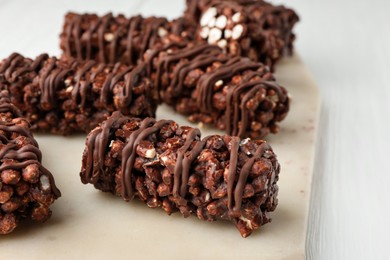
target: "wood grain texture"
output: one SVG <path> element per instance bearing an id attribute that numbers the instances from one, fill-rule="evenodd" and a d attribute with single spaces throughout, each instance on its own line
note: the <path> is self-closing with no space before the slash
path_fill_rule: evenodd
<path id="1" fill-rule="evenodd" d="M 388 185 L 390 178 L 387 158 L 390 153 L 389 121 L 390 109 L 390 82 L 389 78 L 390 64 L 390 17 L 388 13 L 390 6 L 390 1 L 354 1 L 350 0 L 342 1 L 331 0 L 327 1 L 312 0 L 308 1 L 289 1 L 290 5 L 297 9 L 302 19 L 297 31 L 298 35 L 297 49 L 306 64 L 312 72 L 322 94 L 322 112 L 316 164 L 313 184 L 312 203 L 307 246 L 307 259 L 390 259 L 387 236 L 390 229 L 390 222 L 388 218 L 390 211 L 390 204 L 386 201 L 390 196 Z"/>
<path id="2" fill-rule="evenodd" d="M 387 235 L 390 228 L 390 221 L 387 216 L 390 212 L 390 204 L 387 200 L 390 196 L 388 158 L 390 151 L 389 119 L 390 111 L 390 27 L 390 2 L 386 0 L 345 0 L 341 1 L 297 0 L 287 2 L 298 11 L 302 19 L 297 28 L 298 39 L 297 49 L 319 85 L 322 95 L 322 107 L 321 128 L 313 186 L 312 206 L 308 232 L 307 251 L 307 259 L 390 259 Z M 131 15 L 141 11 L 147 14 L 157 14 L 175 17 L 182 9 L 184 0 L 100 1 L 0 0 L 0 56 L 4 57 L 17 50 L 25 55 L 34 56 L 44 51 L 54 54 L 59 54 L 58 43 L 58 35 L 65 10 L 98 12 L 105 13 L 108 8 L 115 12 L 121 12 Z"/>

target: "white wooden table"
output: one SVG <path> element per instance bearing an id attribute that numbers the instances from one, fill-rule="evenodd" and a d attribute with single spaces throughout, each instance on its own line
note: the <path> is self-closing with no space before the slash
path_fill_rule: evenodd
<path id="1" fill-rule="evenodd" d="M 390 76 L 390 1 L 384 0 L 346 0 L 342 1 L 297 0 L 288 1 L 288 5 L 296 9 L 302 20 L 297 28 L 298 39 L 296 49 L 312 72 L 322 92 L 322 109 L 317 157 L 313 182 L 312 201 L 308 231 L 307 252 L 308 259 L 390 259 L 387 236 L 390 230 L 390 204 L 387 200 L 390 196 L 390 173 L 387 162 L 390 154 Z M 141 12 L 145 15 L 164 15 L 172 18 L 178 15 L 184 7 L 184 0 L 170 0 L 88 1 L 64 0 L 58 1 L 0 0 L 0 57 L 6 57 L 12 52 L 17 51 L 27 56 L 34 57 L 42 52 L 47 52 L 53 55 L 59 54 L 58 43 L 58 36 L 62 22 L 64 10 L 105 13 L 109 10 L 132 15 Z"/>

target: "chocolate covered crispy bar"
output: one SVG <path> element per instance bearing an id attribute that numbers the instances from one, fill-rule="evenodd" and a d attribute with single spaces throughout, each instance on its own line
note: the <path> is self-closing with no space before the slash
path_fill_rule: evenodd
<path id="1" fill-rule="evenodd" d="M 84 184 L 90 183 L 100 190 L 112 193 L 128 201 L 136 197 L 152 208 L 161 207 L 169 214 L 179 211 L 185 217 L 195 215 L 202 220 L 213 221 L 221 219 L 233 222 L 243 237 L 247 237 L 253 231 L 271 220 L 269 214 L 277 205 L 279 164 L 271 148 L 266 142 L 261 140 L 241 139 L 237 137 L 213 135 L 202 139 L 198 129 L 178 125 L 171 120 L 139 119 L 127 117 L 117 112 L 95 129 L 88 135 L 82 161 L 81 179 Z"/>
<path id="2" fill-rule="evenodd" d="M 225 130 L 227 134 L 242 137 L 261 138 L 270 133 L 277 133 L 279 129 L 278 122 L 282 121 L 288 113 L 290 100 L 286 89 L 278 84 L 267 67 L 260 63 L 252 61 L 248 58 L 236 57 L 226 54 L 218 47 L 204 43 L 178 42 L 157 45 L 145 53 L 144 59 L 148 69 L 148 73 L 153 81 L 155 88 L 159 90 L 161 100 L 169 105 L 173 106 L 175 110 L 182 114 L 187 115 L 190 121 L 212 124 L 221 130 Z"/>
<path id="3" fill-rule="evenodd" d="M 255 61 L 260 61 L 273 68 L 276 62 L 282 57 L 287 54 L 291 54 L 295 37 L 293 31 L 294 25 L 298 22 L 299 18 L 293 10 L 280 5 L 273 5 L 267 2 L 260 0 L 187 0 L 187 9 L 184 16 L 194 21 L 197 25 L 197 31 L 196 40 L 208 42 L 210 44 L 216 45 L 223 49 L 230 54 L 247 57 Z"/>
<path id="4" fill-rule="evenodd" d="M 25 219 L 32 219 L 39 222 L 43 222 L 50 218 L 51 214 L 50 206 L 61 194 L 55 184 L 54 179 L 50 172 L 45 168 L 41 164 L 42 155 L 37 143 L 30 131 L 28 122 L 22 117 L 19 109 L 10 102 L 8 91 L 1 90 L 0 95 L 0 199 L 0 234 L 7 234 L 11 232 L 18 226 L 19 222 Z"/>
<path id="5" fill-rule="evenodd" d="M 86 57 L 101 60 L 100 56 L 105 57 L 114 50 L 122 55 L 113 55 L 111 62 L 119 60 L 126 63 L 133 63 L 141 60 L 147 64 L 147 76 L 153 80 L 153 86 L 158 95 L 159 102 L 164 102 L 174 107 L 176 111 L 187 116 L 191 122 L 200 122 L 214 125 L 221 130 L 225 130 L 227 134 L 242 137 L 262 138 L 270 133 L 277 133 L 279 129 L 278 123 L 285 118 L 289 110 L 289 99 L 286 90 L 277 83 L 267 66 L 244 57 L 240 57 L 230 54 L 226 54 L 224 50 L 216 46 L 205 43 L 193 41 L 188 36 L 194 35 L 189 33 L 179 33 L 183 29 L 193 27 L 187 26 L 189 19 L 179 19 L 174 22 L 169 22 L 153 17 L 149 18 L 135 17 L 126 20 L 123 16 L 107 16 L 69 14 L 66 18 L 64 28 L 71 26 L 85 29 L 77 29 L 75 34 L 65 33 L 69 29 L 64 29 L 60 43 L 64 46 L 64 42 L 74 42 L 68 51 L 63 46 L 64 54 L 82 58 Z M 101 37 L 97 37 L 98 32 L 105 34 L 122 33 L 127 40 L 116 40 L 111 46 Z M 146 26 L 137 26 L 138 30 L 130 29 L 126 31 L 121 24 L 128 20 L 128 26 L 134 29 L 134 19 L 144 21 Z M 122 47 L 121 42 L 127 42 L 136 58 L 129 60 L 123 60 L 129 51 Z M 95 43 L 94 48 L 84 46 L 82 39 L 88 46 L 92 43 L 90 35 L 95 35 L 94 39 L 99 39 L 100 44 Z M 145 29 L 149 26 L 155 30 L 147 30 L 148 40 L 135 40 L 145 35 Z M 159 36 L 158 28 L 167 31 Z M 108 26 L 101 25 L 103 20 L 112 25 Z M 80 54 L 75 53 L 70 50 L 79 50 Z M 98 29 L 94 29 L 93 24 L 98 24 Z M 176 24 L 175 28 L 180 28 L 172 30 L 172 24 Z M 89 50 L 96 50 L 95 55 Z M 139 45 L 146 41 L 147 45 Z"/>
<path id="6" fill-rule="evenodd" d="M 49 132 L 64 135 L 82 131 L 88 132 L 104 120 L 114 111 L 120 111 L 127 115 L 141 117 L 154 116 L 158 99 L 149 79 L 145 77 L 146 67 L 142 63 L 136 66 L 128 66 L 118 63 L 110 65 L 100 64 L 94 61 L 79 61 L 72 59 L 59 59 L 43 54 L 33 60 L 14 53 L 0 63 L 0 88 L 10 91 L 12 103 L 21 110 L 24 117 L 30 122 L 32 130 Z"/>
<path id="7" fill-rule="evenodd" d="M 142 57 L 146 50 L 150 48 L 159 42 L 175 40 L 179 38 L 192 39 L 194 35 L 195 26 L 183 18 L 171 21 L 161 17 L 149 17 L 145 18 L 139 15 L 128 18 L 123 15 L 114 16 L 111 12 L 103 16 L 99 16 L 95 14 L 84 14 L 68 13 L 65 17 L 63 28 L 60 38 L 60 46 L 65 56 L 70 57 L 74 57 L 80 60 L 86 60 L 93 59 L 102 63 L 114 63 L 119 62 L 129 65 L 135 65 Z"/>

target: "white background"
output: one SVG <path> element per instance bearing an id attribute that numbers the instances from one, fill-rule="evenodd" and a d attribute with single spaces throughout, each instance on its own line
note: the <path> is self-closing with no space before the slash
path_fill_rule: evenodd
<path id="1" fill-rule="evenodd" d="M 389 169 L 390 143 L 390 78 L 390 1 L 384 0 L 369 1 L 353 0 L 293 0 L 285 3 L 294 8 L 302 18 L 296 30 L 298 37 L 296 48 L 313 75 L 322 93 L 322 109 L 320 125 L 319 142 L 313 183 L 312 200 L 308 233 L 307 252 L 308 259 L 390 259 L 390 252 L 388 235 L 390 231 L 390 173 Z M 60 1 L 0 0 L 0 57 L 5 57 L 15 51 L 33 57 L 43 52 L 55 55 L 61 54 L 58 48 L 58 35 L 61 29 L 63 15 L 67 10 L 97 12 L 104 15 L 108 10 L 132 15 L 140 12 L 145 15 L 164 15 L 172 18 L 179 15 L 184 6 L 184 0 L 154 0 L 88 1 L 64 0 Z"/>

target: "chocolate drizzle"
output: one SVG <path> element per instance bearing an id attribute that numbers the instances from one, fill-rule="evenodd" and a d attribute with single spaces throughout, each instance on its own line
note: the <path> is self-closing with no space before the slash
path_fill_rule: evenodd
<path id="1" fill-rule="evenodd" d="M 85 113 L 91 114 L 96 110 L 100 110 L 105 109 L 111 112 L 115 110 L 120 110 L 123 114 L 138 116 L 154 116 L 156 105 L 152 101 L 152 89 L 149 80 L 144 76 L 146 72 L 146 65 L 141 63 L 135 67 L 122 65 L 121 63 L 110 65 L 99 64 L 95 61 L 80 62 L 75 60 L 59 60 L 54 57 L 50 57 L 46 54 L 40 55 L 37 59 L 33 61 L 22 56 L 20 54 L 14 53 L 6 59 L 2 61 L 0 69 L 0 78 L 3 88 L 11 87 L 14 82 L 21 82 L 15 85 L 20 87 L 21 99 L 29 85 L 34 85 L 38 84 L 40 92 L 36 94 L 40 102 L 40 106 L 33 109 L 47 113 L 56 110 L 63 110 L 64 95 L 71 100 L 71 109 L 74 109 L 76 114 Z M 144 104 L 138 104 L 136 110 L 131 110 L 133 103 L 141 95 L 145 95 Z M 31 104 L 25 104 L 20 100 L 20 104 L 19 108 L 24 112 L 29 112 L 27 106 Z M 133 89 L 141 85 L 145 88 L 142 93 L 133 94 Z M 137 109 L 141 105 L 145 108 Z M 98 101 L 93 100 L 95 95 Z"/>
<path id="2" fill-rule="evenodd" d="M 8 92 L 1 91 L 0 94 L 0 113 L 12 113 L 13 117 L 21 117 L 21 112 L 16 106 L 12 104 L 8 94 Z"/>
<path id="3" fill-rule="evenodd" d="M 188 173 L 183 173 L 184 163 L 183 165 L 184 154 L 189 150 L 190 146 L 195 139 L 196 137 L 200 137 L 201 134 L 199 129 L 194 128 L 194 129 L 189 130 L 189 131 L 186 136 L 186 139 L 184 145 L 180 148 L 178 149 L 177 154 L 176 161 L 174 169 L 174 179 L 173 192 L 172 192 L 174 196 L 179 196 L 179 190 L 180 188 L 180 194 L 183 198 L 186 194 L 186 192 L 181 192 L 182 191 L 181 187 L 180 182 L 184 183 L 188 183 L 188 179 L 184 177 L 188 176 Z M 181 177 L 182 175 L 183 179 L 181 180 L 180 176 Z M 193 155 L 192 158 L 194 157 Z"/>
<path id="4" fill-rule="evenodd" d="M 228 206 L 229 214 L 233 216 L 236 215 L 240 216 L 241 207 L 243 196 L 243 191 L 245 186 L 247 182 L 248 177 L 252 167 L 255 161 L 263 156 L 265 151 L 271 149 L 269 145 L 265 142 L 259 145 L 255 153 L 252 157 L 247 159 L 245 163 L 241 166 L 241 170 L 239 171 L 237 184 L 235 183 L 236 175 L 238 171 L 237 168 L 238 159 L 240 143 L 240 139 L 237 137 L 232 137 L 230 155 L 228 174 L 227 182 Z M 236 185 L 234 188 L 234 184 Z"/>
<path id="5" fill-rule="evenodd" d="M 287 97 L 280 87 L 277 83 L 271 81 L 259 80 L 248 80 L 248 82 L 242 84 L 236 88 L 232 88 L 228 90 L 227 97 L 227 105 L 225 114 L 226 116 L 226 120 L 227 132 L 228 132 L 235 136 L 244 136 L 246 127 L 251 123 L 248 119 L 248 112 L 245 106 L 248 100 L 254 96 L 258 92 L 262 89 L 272 89 L 276 92 L 280 99 L 282 103 L 286 102 Z M 243 94 L 244 95 L 239 103 L 239 96 Z"/>
<path id="6" fill-rule="evenodd" d="M 182 160 L 182 165 L 179 164 L 179 166 L 182 170 L 183 171 L 178 171 L 178 174 L 181 174 L 182 178 L 181 177 L 180 196 L 184 199 L 187 193 L 187 185 L 190 175 L 190 171 L 192 163 L 193 163 L 204 148 L 205 145 L 209 137 L 206 137 L 201 140 L 197 140 L 196 143 L 190 151 L 186 154 L 183 153 L 184 158 Z M 194 141 L 195 141 L 195 133 L 200 139 L 200 133 L 198 129 L 192 129 L 192 135 L 190 139 L 188 136 L 186 142 L 190 143 Z M 176 165 L 179 163 L 176 163 L 175 168 L 176 170 Z M 178 183 L 177 186 L 179 186 Z"/>
<path id="7" fill-rule="evenodd" d="M 75 61 L 70 62 L 66 68 L 59 65 L 59 60 L 45 56 L 40 56 L 37 60 L 43 64 L 37 65 L 43 68 L 40 72 L 39 79 L 39 83 L 41 90 L 41 105 L 44 110 L 50 110 L 55 107 L 57 99 L 56 91 L 64 86 L 65 77 L 69 74 L 75 75 L 74 78 L 75 84 L 72 91 L 72 98 L 74 105 L 78 106 L 78 97 L 82 98 L 79 106 L 84 107 L 87 93 L 87 89 L 92 87 L 92 83 L 98 75 L 110 67 L 100 64 L 99 66 L 95 61 L 90 61 L 83 63 L 79 63 Z M 125 84 L 122 96 L 127 98 L 121 104 L 128 105 L 131 101 L 131 89 L 139 82 L 132 80 L 124 80 L 124 77 L 134 69 L 133 67 L 126 67 L 122 68 L 120 63 L 116 63 L 112 70 L 107 76 L 100 93 L 100 99 L 103 104 L 109 104 L 109 94 L 113 92 L 113 87 L 120 81 L 124 81 Z M 3 61 L 3 65 L 0 72 L 5 74 L 7 79 L 11 75 L 21 75 L 21 71 L 26 72 L 33 71 L 33 68 L 37 66 L 36 62 L 26 67 L 15 68 L 19 61 L 25 60 L 23 56 L 14 53 L 8 58 Z M 95 68 L 95 70 L 88 79 L 85 75 Z M 142 73 L 142 65 L 137 72 Z"/>
<path id="8" fill-rule="evenodd" d="M 246 83 L 251 80 L 275 81 L 268 69 L 264 64 L 252 61 L 247 58 L 237 57 L 228 54 L 217 46 L 192 41 L 193 35 L 189 35 L 194 28 L 194 21 L 183 17 L 170 23 L 166 19 L 153 17 L 147 18 L 136 16 L 128 19 L 121 15 L 115 17 L 110 14 L 102 17 L 95 15 L 80 15 L 71 13 L 66 16 L 61 42 L 66 56 L 79 56 L 74 53 L 81 49 L 83 54 L 99 61 L 106 62 L 109 55 L 108 62 L 121 61 L 131 65 L 140 60 L 146 61 L 146 75 L 154 81 L 153 97 L 158 103 L 164 102 L 175 107 L 177 111 L 190 116 L 190 120 L 196 122 L 213 123 L 220 129 L 226 129 L 228 134 L 260 138 L 271 132 L 275 133 L 279 130 L 276 122 L 281 120 L 287 114 L 289 107 L 285 89 L 276 91 L 280 95 L 276 99 L 284 102 L 272 102 L 271 108 L 278 111 L 262 110 L 262 101 L 271 99 L 265 95 L 263 100 L 257 100 L 260 95 L 258 91 L 274 89 L 276 85 L 272 84 L 259 83 L 262 87 L 255 87 L 256 91 L 251 89 Z M 212 2 L 219 8 L 226 5 L 235 12 L 242 12 L 246 16 L 245 10 L 249 9 L 255 12 L 260 5 L 250 1 L 234 2 L 204 1 L 204 7 Z M 256 75 L 246 81 L 238 79 L 252 72 L 256 72 Z M 262 19 L 269 16 L 270 9 L 266 9 Z M 248 110 L 247 103 L 252 103 L 252 108 Z M 78 32 L 71 34 L 69 30 Z"/>
<path id="9" fill-rule="evenodd" d="M 171 65 L 174 64 L 176 65 L 175 70 L 171 73 L 175 76 L 170 84 L 168 85 L 174 89 L 173 97 L 179 97 L 182 93 L 181 91 L 183 88 L 184 79 L 191 70 L 198 67 L 211 65 L 213 62 L 220 61 L 224 60 L 215 55 L 220 53 L 219 47 L 204 44 L 193 47 L 181 49 L 178 51 L 172 52 L 165 56 L 160 58 L 156 66 L 157 70 L 155 84 L 156 88 L 164 92 L 168 86 L 162 86 L 161 81 L 161 77 L 163 73 L 171 72 Z M 168 45 L 164 50 L 174 47 L 179 47 L 184 45 Z M 188 59 L 192 62 L 184 62 L 178 63 L 183 59 Z"/>
<path id="10" fill-rule="evenodd" d="M 197 40 L 200 41 L 210 40 L 209 35 L 202 35 L 205 29 L 211 30 L 213 28 L 221 29 L 221 36 L 218 40 L 222 39 L 224 43 L 222 46 L 228 53 L 250 58 L 255 61 L 259 61 L 264 63 L 272 69 L 277 61 L 286 54 L 291 54 L 295 37 L 292 31 L 294 26 L 300 19 L 293 10 L 280 5 L 276 6 L 264 1 L 250 0 L 227 1 L 213 0 L 187 0 L 187 8 L 185 12 L 185 17 L 194 21 L 198 25 L 197 36 Z M 201 23 L 203 15 L 207 15 L 211 8 L 217 11 L 215 17 L 225 17 L 229 25 L 222 28 L 215 27 L 212 25 Z M 241 29 L 241 33 L 235 37 L 226 34 L 225 29 L 233 30 L 238 24 Z M 235 14 L 239 18 L 234 21 Z"/>
<path id="11" fill-rule="evenodd" d="M 87 139 L 86 144 L 88 148 L 87 153 L 87 162 L 85 174 L 82 179 L 84 183 L 90 182 L 94 183 L 98 180 L 100 171 L 103 171 L 103 164 L 108 143 L 109 139 L 113 137 L 110 136 L 114 133 L 110 132 L 115 129 L 128 120 L 128 118 L 124 117 L 120 117 L 120 112 L 114 112 L 107 120 L 102 123 L 101 127 L 96 128 L 89 134 Z"/>
<path id="12" fill-rule="evenodd" d="M 85 171 L 80 172 L 83 183 L 90 183 L 95 184 L 101 179 L 104 174 L 109 174 L 103 165 L 108 149 L 109 142 L 115 140 L 114 133 L 124 125 L 124 124 L 134 122 L 135 119 L 123 116 L 118 112 L 114 112 L 112 116 L 99 127 L 92 131 L 89 135 L 86 143 L 87 147 L 84 156 L 84 167 Z M 200 140 L 201 134 L 198 128 L 189 128 L 183 135 L 184 140 L 183 144 L 176 152 L 176 158 L 173 173 L 173 179 L 172 194 L 175 198 L 176 204 L 183 205 L 187 204 L 186 196 L 188 193 L 188 183 L 192 170 L 193 164 L 197 159 L 200 154 L 206 148 L 207 142 L 214 136 L 210 136 Z M 272 149 L 264 142 L 258 145 L 256 151 L 252 156 L 245 160 L 243 164 L 239 165 L 240 144 L 241 140 L 237 137 L 232 137 L 230 145 L 229 154 L 230 159 L 228 165 L 227 194 L 229 214 L 232 216 L 240 216 L 241 205 L 243 198 L 243 191 L 254 162 L 264 156 L 265 151 Z M 121 187 L 120 196 L 127 201 L 131 200 L 137 193 L 133 190 L 134 182 L 132 177 L 134 174 L 133 169 L 136 156 L 137 145 L 152 134 L 157 133 L 165 126 L 173 122 L 169 120 L 163 120 L 157 121 L 151 118 L 147 118 L 138 123 L 138 128 L 132 131 L 125 141 L 124 147 L 121 152 L 121 160 L 119 187 Z"/>
<path id="13" fill-rule="evenodd" d="M 231 59 L 226 63 L 222 65 L 216 70 L 209 72 L 202 76 L 197 85 L 197 89 L 198 93 L 197 102 L 201 112 L 211 112 L 213 109 L 212 98 L 212 91 L 215 84 L 218 80 L 224 80 L 230 78 L 235 75 L 238 75 L 242 72 L 246 70 L 255 70 L 261 67 L 263 64 L 252 62 L 248 59 L 244 59 L 239 57 L 236 57 Z M 229 102 L 226 103 L 229 105 Z"/>
<path id="14" fill-rule="evenodd" d="M 156 122 L 155 119 L 149 118 L 145 118 L 141 123 L 138 130 L 134 131 L 129 137 L 125 146 L 122 152 L 122 176 L 121 183 L 124 188 L 121 195 L 125 200 L 129 200 L 134 197 L 134 193 L 132 187 L 132 171 L 135 159 L 135 155 L 136 147 L 139 143 L 141 141 L 153 133 L 157 132 L 164 126 L 173 122 L 169 120 L 161 120 Z"/>
<path id="15" fill-rule="evenodd" d="M 93 68 L 97 64 L 93 61 L 88 61 L 81 67 L 77 71 L 75 74 L 75 78 L 74 79 L 76 84 L 74 86 L 72 92 L 72 102 L 73 106 L 77 106 L 79 103 L 81 108 L 84 108 L 86 104 L 86 99 L 87 91 L 89 83 L 85 81 L 82 81 L 83 78 L 85 74 Z M 96 74 L 92 75 L 90 80 L 93 81 L 96 76 L 97 72 Z M 99 68 L 104 66 L 99 66 L 97 70 L 97 71 L 101 72 L 102 70 Z M 81 97 L 81 102 L 79 102 L 79 97 Z"/>
<path id="16" fill-rule="evenodd" d="M 65 75 L 71 71 L 69 70 L 61 70 L 60 68 L 56 68 L 56 59 L 48 59 L 45 68 L 40 76 L 39 83 L 41 91 L 41 100 L 40 104 L 42 109 L 47 111 L 52 109 L 56 107 L 56 90 L 61 86 L 59 85 L 63 83 Z"/>
<path id="17" fill-rule="evenodd" d="M 35 146 L 38 146 L 30 131 L 26 128 L 20 126 L 10 122 L 6 122 L 0 121 L 0 130 L 7 132 L 15 132 L 19 134 L 27 137 L 32 140 Z"/>
<path id="18" fill-rule="evenodd" d="M 227 182 L 228 205 L 229 212 L 233 210 L 233 201 L 234 183 L 237 166 L 238 154 L 240 139 L 237 137 L 233 137 L 231 143 L 230 155 L 229 166 Z"/>
<path id="19" fill-rule="evenodd" d="M 111 12 L 103 16 L 99 16 L 92 14 L 85 14 L 81 15 L 69 12 L 66 16 L 63 31 L 61 35 L 61 47 L 67 57 L 76 57 L 81 60 L 95 59 L 100 62 L 113 64 L 119 61 L 128 65 L 135 65 L 141 60 L 144 53 L 150 48 L 159 42 L 171 32 L 174 34 L 181 34 L 186 27 L 186 21 L 180 19 L 176 22 L 168 22 L 167 18 L 154 17 L 144 18 L 139 15 L 127 19 L 124 15 L 113 16 Z M 164 34 L 159 31 L 164 29 Z"/>
<path id="20" fill-rule="evenodd" d="M 0 158 L 2 162 L 0 166 L 0 172 L 11 169 L 14 170 L 18 170 L 23 169 L 32 164 L 38 165 L 39 169 L 49 180 L 51 189 L 53 193 L 57 198 L 61 196 L 60 190 L 56 187 L 54 179 L 51 173 L 41 165 L 42 155 L 37 143 L 28 128 L 28 123 L 26 123 L 24 118 L 19 117 L 20 112 L 10 101 L 8 92 L 4 90 L 0 92 L 0 113 L 4 113 L 11 112 L 13 116 L 13 119 L 0 117 L 0 128 L 1 132 L 0 137 L 0 141 L 2 144 L 0 148 Z M 5 134 L 16 133 L 19 135 L 26 138 L 28 143 L 20 147 L 20 143 L 15 139 L 9 140 Z M 14 55 L 15 59 L 8 62 L 8 66 L 15 64 L 16 55 Z M 4 164 L 4 160 L 12 160 L 13 164 Z"/>
<path id="21" fill-rule="evenodd" d="M 246 182 L 247 184 L 247 179 L 255 160 L 261 158 L 264 154 L 265 151 L 270 148 L 268 144 L 264 142 L 260 145 L 258 147 L 254 155 L 245 162 L 240 171 L 238 181 L 234 190 L 234 205 L 232 209 L 234 213 L 239 212 L 240 212 L 241 208 L 242 200 L 243 196 L 243 192 Z M 233 186 L 231 183 L 234 179 L 229 177 L 228 184 L 228 188 Z M 233 199 L 228 197 L 228 201 L 230 201 Z M 231 189 L 230 193 L 232 196 L 233 192 Z M 229 210 L 231 210 L 230 207 Z"/>
<path id="22" fill-rule="evenodd" d="M 131 65 L 134 64 L 136 59 L 137 59 L 136 56 L 134 58 L 133 42 L 133 38 L 136 31 L 139 27 L 141 24 L 143 19 L 142 18 L 139 14 L 138 16 L 132 17 L 129 22 L 128 28 L 129 28 L 127 37 L 126 42 L 126 46 L 124 56 L 126 59 L 127 63 Z"/>
<path id="23" fill-rule="evenodd" d="M 249 110 L 245 105 L 260 92 L 264 90 L 266 92 L 271 89 L 275 91 L 281 104 L 287 104 L 288 110 L 288 98 L 285 90 L 276 83 L 272 75 L 263 64 L 251 61 L 247 58 L 233 57 L 223 54 L 221 50 L 216 46 L 205 44 L 197 44 L 188 46 L 178 43 L 172 42 L 166 45 L 157 47 L 148 53 L 146 60 L 149 75 L 154 67 L 155 74 L 154 79 L 155 86 L 160 92 L 160 98 L 168 104 L 175 105 L 178 99 L 188 98 L 192 98 L 197 107 L 196 112 L 206 115 L 211 115 L 216 113 L 216 107 L 213 98 L 215 93 L 222 90 L 216 90 L 216 84 L 222 84 L 227 87 L 227 91 L 222 94 L 226 96 L 225 109 L 218 112 L 224 120 L 224 127 L 228 134 L 243 137 L 247 136 L 253 121 L 255 121 L 256 112 Z M 196 70 L 202 70 L 203 72 L 196 81 L 195 87 L 189 90 L 188 86 L 185 86 L 185 82 L 190 73 Z M 243 77 L 241 81 L 236 80 L 231 84 L 235 76 Z M 263 96 L 265 101 L 267 96 Z"/>

